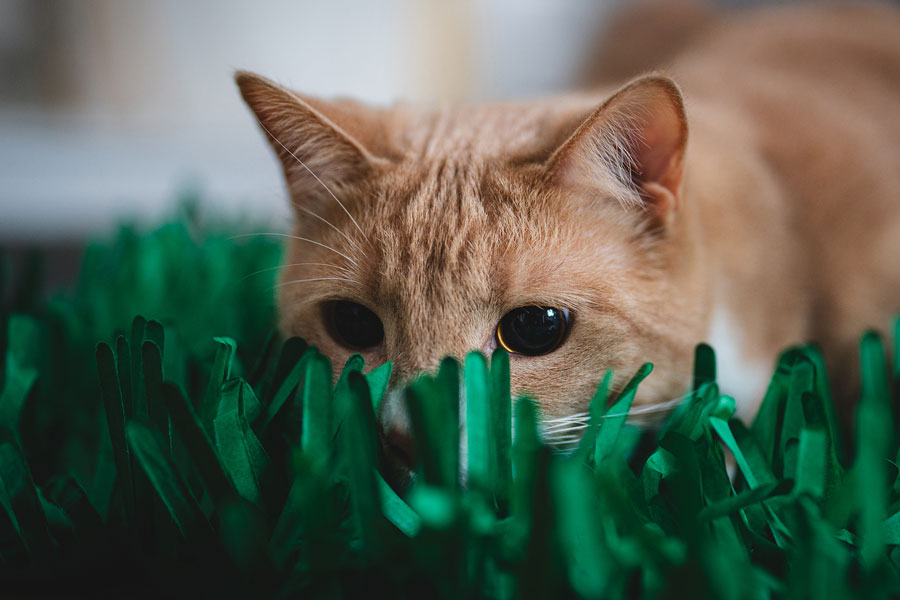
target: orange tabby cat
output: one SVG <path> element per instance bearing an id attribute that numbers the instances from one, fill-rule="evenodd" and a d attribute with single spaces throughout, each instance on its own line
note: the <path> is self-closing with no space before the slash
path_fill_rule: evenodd
<path id="1" fill-rule="evenodd" d="M 636 78 L 620 88 L 530 102 L 466 106 L 437 110 L 401 106 L 374 108 L 347 101 L 327 102 L 302 96 L 251 73 L 237 73 L 237 84 L 280 158 L 298 217 L 279 285 L 280 324 L 286 333 L 302 336 L 330 356 L 337 370 L 351 353 L 361 351 L 370 366 L 393 360 L 395 384 L 436 366 L 441 357 L 504 346 L 511 350 L 512 390 L 538 398 L 545 417 L 561 419 L 584 410 L 603 372 L 612 367 L 620 387 L 643 361 L 653 361 L 655 370 L 641 386 L 635 406 L 661 404 L 684 393 L 689 383 L 694 345 L 709 340 L 717 348 L 722 391 L 736 395 L 741 416 L 753 416 L 777 352 L 790 344 L 816 339 L 832 365 L 853 365 L 858 336 L 867 327 L 885 328 L 900 305 L 900 13 L 887 6 L 829 6 L 774 9 L 710 23 L 666 71 Z M 407 435 L 395 401 L 389 401 L 381 416 L 391 444 L 403 448 Z M 843 372 L 838 383 L 846 394 L 855 374 Z"/>

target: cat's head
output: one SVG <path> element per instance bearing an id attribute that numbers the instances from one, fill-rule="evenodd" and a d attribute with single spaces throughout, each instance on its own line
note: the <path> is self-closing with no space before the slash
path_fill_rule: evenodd
<path id="1" fill-rule="evenodd" d="M 462 106 L 434 111 L 408 107 L 374 108 L 347 101 L 327 102 L 299 95 L 256 75 L 240 72 L 236 81 L 282 164 L 297 218 L 278 286 L 281 327 L 286 334 L 302 336 L 329 356 L 337 370 L 354 351 L 364 354 L 368 366 L 394 361 L 393 385 L 434 368 L 445 355 L 461 357 L 473 349 L 488 353 L 501 343 L 509 349 L 513 392 L 536 398 L 545 417 L 556 418 L 584 410 L 605 370 L 613 369 L 620 387 L 645 360 L 655 363 L 655 371 L 641 387 L 637 403 L 661 402 L 682 394 L 688 384 L 693 345 L 703 337 L 703 309 L 696 300 L 702 274 L 697 267 L 690 212 L 683 209 L 683 171 L 687 129 L 681 93 L 673 81 L 656 75 L 636 79 L 600 104 L 584 95 L 529 103 Z M 402 437 L 402 420 L 388 408 L 385 428 Z"/>

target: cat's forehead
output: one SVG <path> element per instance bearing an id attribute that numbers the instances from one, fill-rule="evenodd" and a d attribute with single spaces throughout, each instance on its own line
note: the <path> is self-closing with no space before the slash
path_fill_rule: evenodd
<path id="1" fill-rule="evenodd" d="M 431 296 L 434 300 L 451 298 L 463 292 L 470 298 L 487 299 L 496 293 L 490 284 L 491 274 L 496 272 L 497 259 L 509 242 L 498 232 L 516 220 L 501 194 L 486 194 L 483 170 L 476 164 L 459 156 L 434 158 L 426 165 L 408 165 L 405 173 L 398 176 L 396 182 L 386 184 L 379 192 L 380 200 L 374 208 L 373 222 L 381 224 L 371 233 L 375 237 L 378 289 L 409 298 L 417 290 Z"/>
<path id="2" fill-rule="evenodd" d="M 460 159 L 467 156 L 469 160 L 517 159 L 523 156 L 536 155 L 556 145 L 572 132 L 592 105 L 588 100 L 574 97 L 567 101 L 537 101 L 526 103 L 498 103 L 448 106 L 438 109 L 425 110 L 397 106 L 391 113 L 393 138 L 392 143 L 407 160 L 427 162 Z"/>

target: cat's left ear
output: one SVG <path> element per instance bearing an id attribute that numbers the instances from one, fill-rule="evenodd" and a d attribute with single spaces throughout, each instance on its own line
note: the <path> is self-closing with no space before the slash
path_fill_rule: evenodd
<path id="1" fill-rule="evenodd" d="M 552 176 L 560 185 L 590 190 L 607 189 L 625 206 L 644 206 L 662 226 L 669 223 L 680 204 L 684 154 L 687 140 L 687 125 L 682 94 L 673 80 L 662 76 L 648 75 L 634 80 L 621 89 L 592 113 L 549 159 L 548 167 Z"/>
<path id="2" fill-rule="evenodd" d="M 378 119 L 372 116 L 373 109 L 347 101 L 327 102 L 302 96 L 256 74 L 240 71 L 234 77 L 244 99 L 255 115 L 271 146 L 281 161 L 292 197 L 298 205 L 308 204 L 319 198 L 327 199 L 333 190 L 365 178 L 374 166 L 385 160 L 370 150 L 378 147 L 378 140 L 385 138 L 377 129 Z"/>

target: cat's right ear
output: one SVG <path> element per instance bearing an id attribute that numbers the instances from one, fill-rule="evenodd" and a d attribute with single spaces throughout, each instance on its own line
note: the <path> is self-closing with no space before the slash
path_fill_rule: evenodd
<path id="1" fill-rule="evenodd" d="M 642 207 L 663 227 L 672 220 L 680 204 L 683 164 L 687 139 L 687 123 L 682 95 L 677 85 L 669 78 L 657 75 L 647 75 L 633 80 L 596 109 L 551 157 L 548 162 L 548 169 L 555 182 L 566 187 L 583 188 L 589 191 L 604 189 L 626 207 Z"/>
<path id="2" fill-rule="evenodd" d="M 296 202 L 318 197 L 323 197 L 370 174 L 370 170 L 380 159 L 375 156 L 358 140 L 342 128 L 327 112 L 340 117 L 340 110 L 328 111 L 327 103 L 306 98 L 263 77 L 246 71 L 238 71 L 234 77 L 243 98 L 252 111 L 282 164 L 291 194 Z"/>

